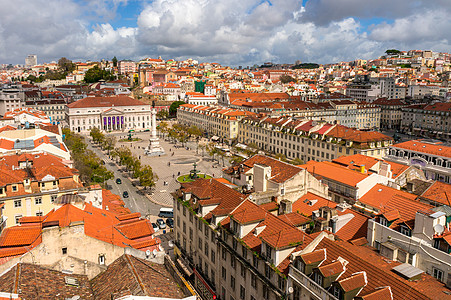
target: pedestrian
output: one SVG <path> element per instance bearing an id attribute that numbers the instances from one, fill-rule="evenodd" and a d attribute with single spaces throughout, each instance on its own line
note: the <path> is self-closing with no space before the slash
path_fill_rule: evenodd
<path id="1" fill-rule="evenodd" d="M 139 159 L 141 159 L 141 156 L 139 154 Z"/>
<path id="2" fill-rule="evenodd" d="M 168 164 L 169 167 L 171 165 L 169 161 Z"/>
<path id="3" fill-rule="evenodd" d="M 175 174 L 173 174 L 173 178 L 175 178 Z"/>
<path id="4" fill-rule="evenodd" d="M 178 176 L 180 176 L 180 170 L 178 173 Z"/>

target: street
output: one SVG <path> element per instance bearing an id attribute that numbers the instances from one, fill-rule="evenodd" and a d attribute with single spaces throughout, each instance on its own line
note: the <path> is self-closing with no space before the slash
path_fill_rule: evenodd
<path id="1" fill-rule="evenodd" d="M 177 149 L 173 143 L 170 143 L 160 138 L 160 143 L 164 149 L 166 154 L 161 156 L 148 156 L 144 154 L 144 150 L 149 144 L 150 132 L 141 132 L 133 133 L 133 138 L 137 138 L 141 139 L 140 141 L 128 142 L 119 142 L 120 139 L 126 138 L 128 134 L 123 132 L 119 133 L 110 133 L 106 134 L 116 136 L 116 147 L 124 146 L 129 147 L 133 154 L 140 158 L 142 165 L 150 165 L 159 178 L 150 197 L 153 201 L 147 198 L 146 195 L 139 194 L 137 189 L 128 178 L 128 172 L 121 172 L 113 161 L 97 146 L 93 146 L 89 137 L 88 148 L 94 151 L 105 163 L 106 168 L 114 173 L 114 179 L 108 181 L 108 185 L 111 186 L 111 191 L 120 196 L 125 201 L 125 206 L 133 212 L 139 212 L 144 216 L 157 216 L 161 207 L 173 207 L 173 201 L 171 193 L 181 186 L 176 180 L 179 174 L 188 174 L 193 168 L 194 161 L 197 165 L 196 169 L 213 177 L 221 177 L 222 161 L 219 164 L 211 159 L 205 152 L 203 156 L 201 150 L 196 154 L 196 142 L 188 142 L 186 147 L 181 147 L 179 142 Z M 129 193 L 129 197 L 124 199 L 123 195 L 124 190 Z M 116 184 L 116 178 L 121 178 L 122 184 Z M 225 157 L 224 162 L 226 166 L 230 165 Z"/>

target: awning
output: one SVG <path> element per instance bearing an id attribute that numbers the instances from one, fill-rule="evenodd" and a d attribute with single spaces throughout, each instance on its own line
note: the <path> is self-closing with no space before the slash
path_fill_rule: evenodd
<path id="1" fill-rule="evenodd" d="M 211 140 L 217 140 L 221 139 L 217 136 L 213 136 L 212 138 L 211 136 Z"/>
<path id="2" fill-rule="evenodd" d="M 176 261 L 177 263 L 186 275 L 189 277 L 193 274 L 193 271 L 189 266 L 182 258 L 178 258 Z"/>

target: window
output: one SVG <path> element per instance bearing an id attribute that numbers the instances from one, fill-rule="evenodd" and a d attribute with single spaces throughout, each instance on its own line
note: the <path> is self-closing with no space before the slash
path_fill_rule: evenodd
<path id="1" fill-rule="evenodd" d="M 247 255 L 247 250 L 245 246 L 243 244 L 242 246 L 242 254 L 245 259 L 246 259 Z"/>
<path id="2" fill-rule="evenodd" d="M 186 233 L 186 224 L 184 220 L 183 222 L 183 233 L 187 234 Z"/>
<path id="3" fill-rule="evenodd" d="M 199 238 L 198 243 L 199 250 L 202 251 L 202 243 L 203 245 L 201 238 Z"/>
<path id="4" fill-rule="evenodd" d="M 211 253 L 211 260 L 214 264 L 215 262 L 215 252 L 212 248 Z"/>
<path id="5" fill-rule="evenodd" d="M 241 284 L 240 287 L 240 299 L 245 299 L 245 289 Z"/>
<path id="6" fill-rule="evenodd" d="M 256 276 L 254 273 L 251 273 L 251 285 L 254 289 L 255 288 L 257 287 L 257 283 Z"/>
<path id="7" fill-rule="evenodd" d="M 263 298 L 265 299 L 269 299 L 269 290 L 267 286 L 265 285 L 263 285 Z"/>
<path id="8" fill-rule="evenodd" d="M 265 265 L 265 275 L 269 280 L 271 277 L 271 269 L 269 265 Z"/>
<path id="9" fill-rule="evenodd" d="M 250 299 L 252 300 L 256 300 L 254 296 L 251 295 Z"/>
<path id="10" fill-rule="evenodd" d="M 63 247 L 62 250 L 62 255 L 66 255 L 67 253 L 67 247 Z"/>
<path id="11" fill-rule="evenodd" d="M 236 261 L 234 257 L 231 257 L 231 267 L 235 269 L 236 267 Z"/>
<path id="12" fill-rule="evenodd" d="M 180 210 L 180 202 L 177 202 L 177 210 Z"/>
<path id="13" fill-rule="evenodd" d="M 16 208 L 21 207 L 21 200 L 14 200 L 14 207 Z"/>
<path id="14" fill-rule="evenodd" d="M 191 224 L 193 221 L 193 215 L 191 212 L 189 215 L 189 220 Z"/>
<path id="15" fill-rule="evenodd" d="M 58 196 L 56 195 L 51 195 L 51 203 L 54 203 L 56 200 Z"/>
<path id="16" fill-rule="evenodd" d="M 36 211 L 36 216 L 43 216 L 43 212 L 41 211 L 37 212 Z"/>
<path id="17" fill-rule="evenodd" d="M 193 239 L 193 229 L 191 228 L 189 228 L 189 237 L 192 242 Z"/>
<path id="18" fill-rule="evenodd" d="M 208 264 L 206 261 L 204 265 L 205 267 L 204 271 L 207 276 L 208 276 Z"/>
<path id="19" fill-rule="evenodd" d="M 207 257 L 208 257 L 209 252 L 209 248 L 207 240 L 205 243 L 204 252 Z"/>
<path id="20" fill-rule="evenodd" d="M 234 238 L 232 242 L 233 244 L 233 248 L 236 252 L 237 248 L 237 240 Z"/>
<path id="21" fill-rule="evenodd" d="M 438 279 L 439 281 L 443 281 L 443 271 L 441 271 L 441 270 L 434 267 L 433 268 L 433 274 L 432 274 L 434 278 Z"/>
<path id="22" fill-rule="evenodd" d="M 318 284 L 322 286 L 322 282 L 323 278 L 319 273 L 315 272 L 314 275 L 314 281 Z"/>
<path id="23" fill-rule="evenodd" d="M 186 208 L 187 207 L 183 206 L 183 215 L 186 216 Z"/>
<path id="24" fill-rule="evenodd" d="M 411 236 L 411 230 L 407 227 L 403 225 L 401 225 L 400 228 L 400 232 L 405 235 L 410 236 Z"/>
<path id="25" fill-rule="evenodd" d="M 235 291 L 235 277 L 231 275 L 231 278 L 230 285 L 233 291 L 234 289 Z"/>
<path id="26" fill-rule="evenodd" d="M 222 288 L 221 292 L 222 290 L 221 295 L 221 299 L 226 299 L 226 292 L 224 287 L 222 287 Z"/>
<path id="27" fill-rule="evenodd" d="M 265 244 L 266 248 L 266 257 L 267 259 L 271 259 L 272 249 L 269 245 Z"/>
<path id="28" fill-rule="evenodd" d="M 246 276 L 246 269 L 243 263 L 239 264 L 241 265 L 241 271 L 240 269 L 241 273 L 241 275 L 244 279 Z"/>
<path id="29" fill-rule="evenodd" d="M 224 248 L 222 248 L 222 258 L 225 262 L 227 259 L 227 250 Z"/>
<path id="30" fill-rule="evenodd" d="M 15 223 L 18 224 L 19 224 L 19 221 L 21 217 L 22 219 L 22 215 L 16 215 L 15 218 Z"/>
<path id="31" fill-rule="evenodd" d="M 383 218 L 385 217 L 380 217 L 379 219 L 379 223 L 384 226 L 388 227 L 388 223 L 387 219 Z"/>
<path id="32" fill-rule="evenodd" d="M 253 266 L 256 268 L 258 268 L 258 257 L 255 255 L 253 255 Z"/>
<path id="33" fill-rule="evenodd" d="M 284 280 L 282 277 L 278 276 L 278 287 L 280 290 L 284 290 L 285 281 Z"/>
<path id="34" fill-rule="evenodd" d="M 17 186 L 15 185 L 12 186 L 12 191 L 15 192 L 17 191 Z"/>
<path id="35" fill-rule="evenodd" d="M 226 277 L 226 270 L 223 266 L 222 268 L 222 277 L 225 281 Z"/>
<path id="36" fill-rule="evenodd" d="M 102 253 L 100 256 L 99 254 L 99 264 L 101 265 L 105 265 L 105 257 Z"/>

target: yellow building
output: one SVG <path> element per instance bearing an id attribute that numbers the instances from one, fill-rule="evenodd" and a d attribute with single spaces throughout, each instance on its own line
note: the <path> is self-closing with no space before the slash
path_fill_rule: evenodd
<path id="1" fill-rule="evenodd" d="M 41 153 L 37 154 L 22 154 L 5 156 L 0 159 L 0 206 L 3 205 L 3 211 L 4 227 L 9 227 L 18 224 L 18 220 L 24 216 L 42 216 L 46 214 L 55 207 L 54 203 L 57 198 L 63 195 L 76 193 L 82 186 L 78 176 L 78 171 L 70 166 L 64 163 L 62 159 L 47 153 Z"/>

